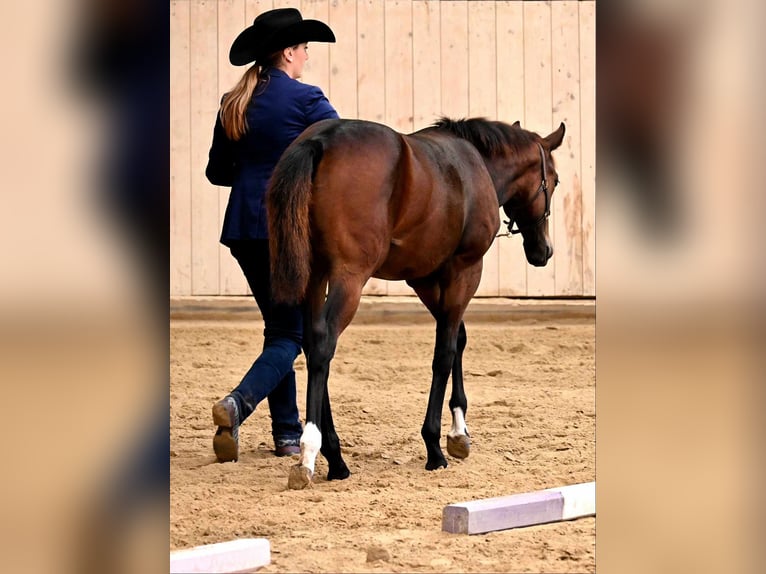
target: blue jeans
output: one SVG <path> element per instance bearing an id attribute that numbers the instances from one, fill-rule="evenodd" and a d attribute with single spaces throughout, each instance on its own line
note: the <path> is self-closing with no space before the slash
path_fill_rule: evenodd
<path id="1" fill-rule="evenodd" d="M 272 433 L 275 441 L 296 440 L 300 438 L 302 431 L 296 400 L 296 383 L 293 365 L 295 359 L 301 352 L 303 329 L 303 309 L 299 306 L 276 305 L 272 302 L 271 294 L 268 239 L 233 242 L 230 246 L 231 253 L 235 257 L 244 273 L 264 320 L 264 342 L 262 352 L 245 375 L 239 385 L 230 393 L 238 402 L 241 422 L 253 413 L 256 407 L 263 399 L 267 398 L 272 421 Z"/>

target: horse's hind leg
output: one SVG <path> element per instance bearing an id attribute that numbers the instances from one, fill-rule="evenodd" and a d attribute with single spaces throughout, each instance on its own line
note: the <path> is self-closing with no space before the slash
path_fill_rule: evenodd
<path id="1" fill-rule="evenodd" d="M 351 473 L 342 458 L 339 438 L 335 430 L 331 410 L 328 388 L 326 386 L 324 392 L 322 415 L 322 424 L 321 428 L 322 442 L 321 452 L 328 462 L 329 468 L 327 478 L 329 480 L 341 480 L 347 478 Z"/>
<path id="2" fill-rule="evenodd" d="M 347 327 L 357 310 L 364 281 L 352 277 L 336 278 L 329 280 L 329 291 L 325 301 L 323 285 L 314 289 L 308 294 L 311 311 L 311 334 L 308 352 L 308 374 L 306 423 L 301 440 L 301 453 L 299 462 L 291 471 L 288 487 L 294 489 L 304 488 L 310 484 L 314 473 L 316 456 L 321 451 L 327 460 L 329 467 L 328 479 L 342 479 L 350 475 L 341 455 L 340 444 L 333 424 L 327 386 L 330 362 L 334 355 L 339 335 Z"/>
<path id="3" fill-rule="evenodd" d="M 470 452 L 470 440 L 465 421 L 467 410 L 467 400 L 464 389 L 463 380 L 462 357 L 467 341 L 465 326 L 462 320 L 458 330 L 457 345 L 452 371 L 452 393 L 449 404 L 452 415 L 452 426 L 447 436 L 447 451 L 453 457 L 462 459 L 467 458 Z"/>

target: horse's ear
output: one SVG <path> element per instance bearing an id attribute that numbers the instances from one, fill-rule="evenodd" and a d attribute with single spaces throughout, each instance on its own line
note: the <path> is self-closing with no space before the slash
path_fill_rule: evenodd
<path id="1" fill-rule="evenodd" d="M 546 137 L 544 139 L 546 145 L 550 151 L 557 149 L 561 144 L 563 140 L 565 132 L 565 124 L 562 122 L 557 130 L 556 130 Z"/>
<path id="2" fill-rule="evenodd" d="M 510 126 L 513 128 L 521 128 L 521 125 L 519 120 L 517 120 Z"/>

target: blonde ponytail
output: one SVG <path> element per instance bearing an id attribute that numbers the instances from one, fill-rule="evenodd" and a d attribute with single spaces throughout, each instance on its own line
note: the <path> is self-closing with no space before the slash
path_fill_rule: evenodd
<path id="1" fill-rule="evenodd" d="M 237 141 L 244 135 L 247 130 L 246 112 L 254 91 L 262 76 L 262 67 L 256 64 L 245 72 L 233 89 L 225 95 L 219 112 L 224 131 L 230 140 Z"/>
<path id="2" fill-rule="evenodd" d="M 282 54 L 282 49 L 272 54 L 264 60 L 263 65 L 255 64 L 246 71 L 232 90 L 224 96 L 219 113 L 224 130 L 228 138 L 233 141 L 238 141 L 248 130 L 246 115 L 247 109 L 259 84 L 268 82 L 268 76 L 265 72 L 269 67 L 273 67 L 279 60 Z"/>

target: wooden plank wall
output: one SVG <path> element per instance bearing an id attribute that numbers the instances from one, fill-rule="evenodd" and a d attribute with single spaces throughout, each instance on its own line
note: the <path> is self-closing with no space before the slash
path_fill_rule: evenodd
<path id="1" fill-rule="evenodd" d="M 561 183 L 554 196 L 549 229 L 556 253 L 546 268 L 527 266 L 519 237 L 497 239 L 488 254 L 478 296 L 595 296 L 595 1 L 555 0 L 544 2 L 469 0 L 171 0 L 171 216 L 170 225 L 171 259 L 170 279 L 171 295 L 237 295 L 249 293 L 245 280 L 229 252 L 218 241 L 229 189 L 212 187 L 203 176 L 220 96 L 234 84 L 244 70 L 228 64 L 228 50 L 235 36 L 265 9 L 290 6 L 300 9 L 304 17 L 327 21 L 339 39 L 335 45 L 312 43 L 303 81 L 322 87 L 341 116 L 382 122 L 404 133 L 425 127 L 441 115 L 453 117 L 483 116 L 511 123 L 519 119 L 524 127 L 546 136 L 563 121 L 568 126 L 564 142 L 555 155 Z M 368 294 L 412 294 L 404 283 L 370 280 L 364 291 Z"/>

